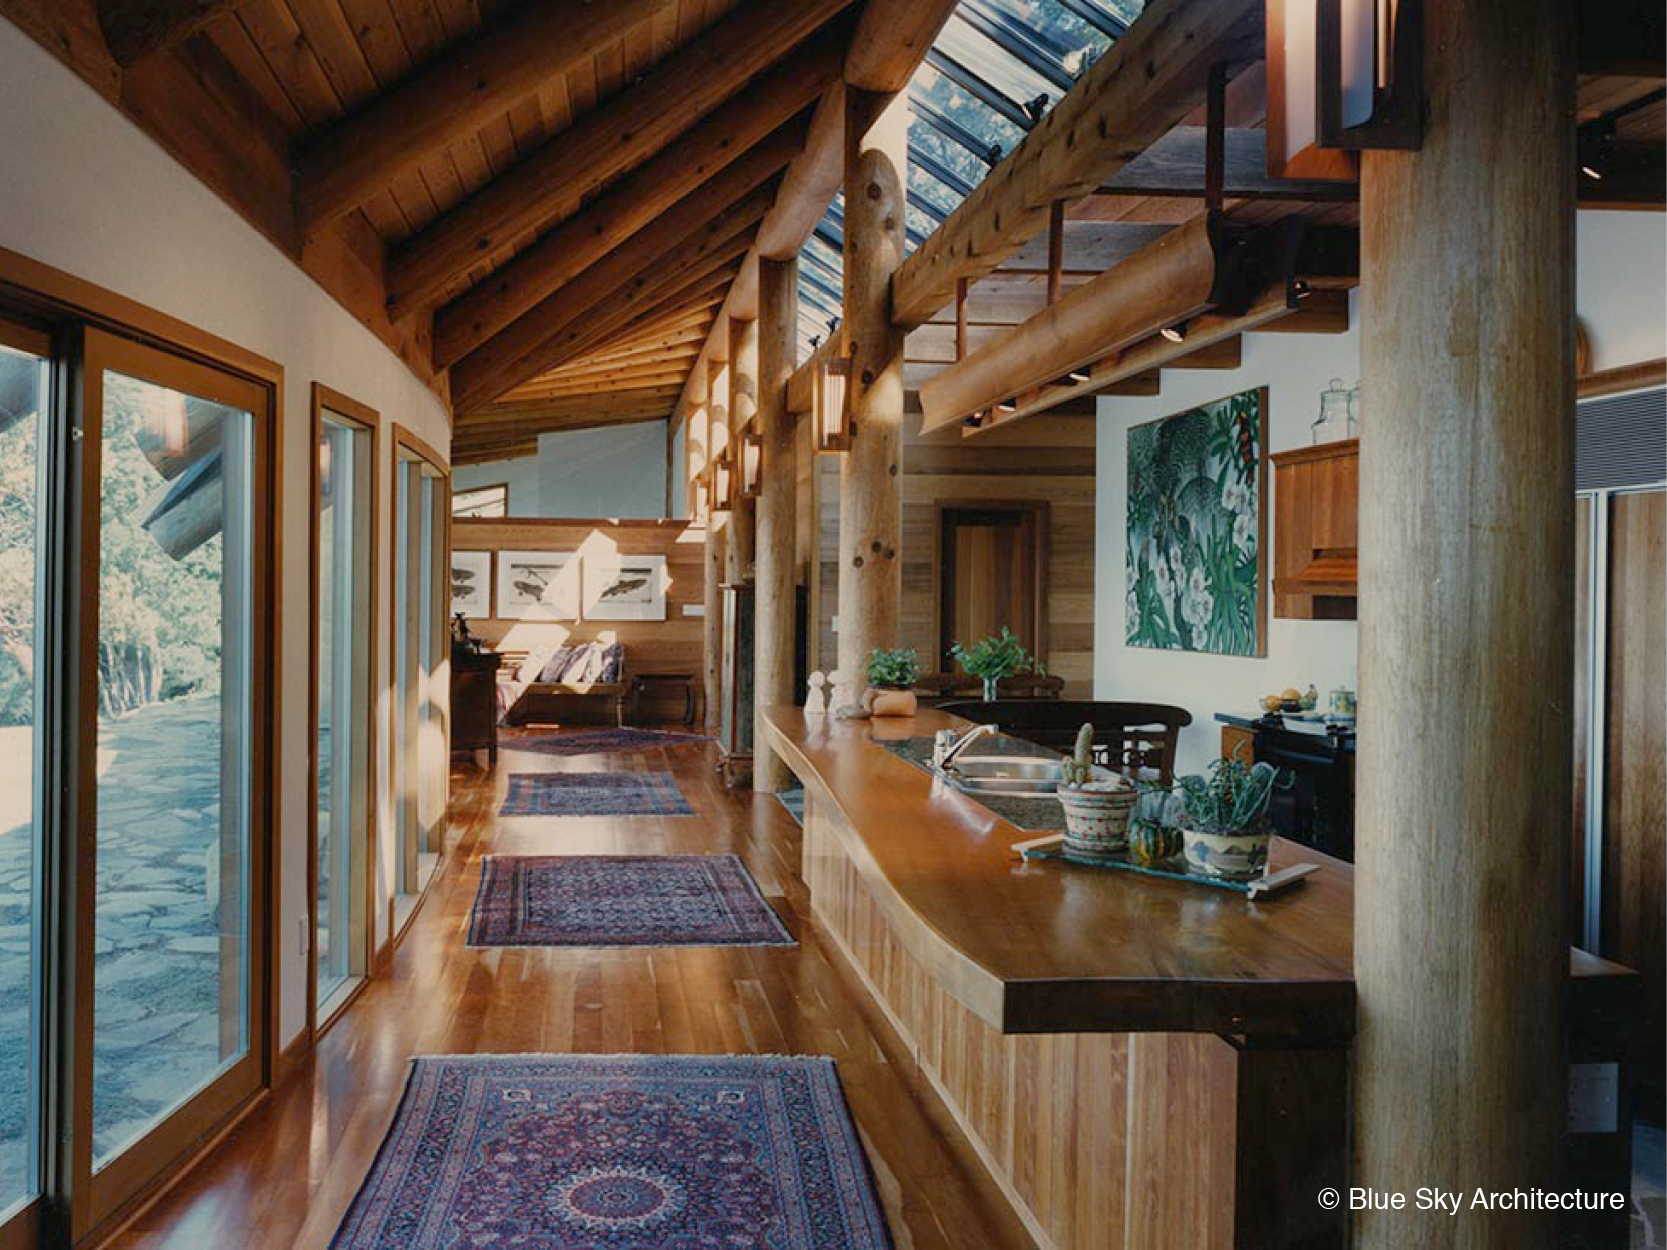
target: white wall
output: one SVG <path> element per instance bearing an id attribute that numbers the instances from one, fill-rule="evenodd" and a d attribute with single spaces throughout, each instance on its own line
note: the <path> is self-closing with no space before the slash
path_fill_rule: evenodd
<path id="1" fill-rule="evenodd" d="M 666 517 L 667 426 L 663 420 L 545 434 L 539 437 L 539 515 L 546 517 L 587 517 L 629 519 L 657 519 Z"/>
<path id="2" fill-rule="evenodd" d="M 1585 211 L 1577 214 L 1577 311 L 1585 323 L 1591 343 L 1593 370 L 1604 370 L 1667 357 L 1664 281 L 1667 277 L 1667 218 L 1656 212 Z"/>
<path id="3" fill-rule="evenodd" d="M 1100 399 L 1097 447 L 1095 631 L 1095 698 L 1105 700 L 1155 701 L 1183 706 L 1193 714 L 1193 724 L 1182 732 L 1177 761 L 1179 771 L 1199 771 L 1219 752 L 1218 711 L 1257 715 L 1256 697 L 1271 691 L 1312 683 L 1323 693 L 1336 686 L 1356 687 L 1356 625 L 1352 622 L 1282 620 L 1273 617 L 1270 592 L 1266 658 L 1245 658 L 1162 651 L 1125 646 L 1124 598 L 1127 428 L 1259 385 L 1268 385 L 1268 451 L 1274 453 L 1310 444 L 1321 392 L 1335 376 L 1351 387 L 1358 378 L 1358 329 L 1351 300 L 1351 330 L 1341 335 L 1245 334 L 1242 365 L 1235 371 L 1164 371 L 1160 396 Z M 1269 545 L 1278 523 L 1270 481 L 1267 529 Z"/>
<path id="4" fill-rule="evenodd" d="M 1277 452 L 1310 444 L 1309 425 L 1318 414 L 1320 393 L 1334 376 L 1351 386 L 1359 379 L 1358 325 L 1363 305 L 1360 291 L 1351 300 L 1351 330 L 1344 335 L 1246 334 L 1242 368 L 1231 372 L 1164 371 L 1162 395 L 1144 398 L 1102 398 L 1099 402 L 1095 616 L 1095 698 L 1112 700 L 1139 699 L 1179 704 L 1193 713 L 1194 722 L 1182 735 L 1177 766 L 1197 771 L 1219 752 L 1218 711 L 1255 714 L 1256 697 L 1289 686 L 1315 685 L 1323 695 L 1335 686 L 1357 687 L 1357 626 L 1352 622 L 1296 621 L 1273 618 L 1270 589 L 1267 658 L 1247 659 L 1132 648 L 1124 644 L 1124 518 L 1126 506 L 1126 429 L 1131 425 L 1263 384 L 1269 386 L 1269 452 Z M 1577 308 L 1591 339 L 1594 369 L 1606 369 L 1667 356 L 1667 317 L 1663 288 L 1667 270 L 1667 227 L 1659 213 L 1590 211 L 1577 215 Z M 1270 481 L 1268 531 L 1270 538 L 1279 522 Z M 1370 395 L 1362 395 L 1363 423 L 1371 420 Z"/>
<path id="5" fill-rule="evenodd" d="M 515 458 L 454 467 L 452 480 L 454 492 L 498 484 L 508 484 L 508 516 L 516 518 L 539 517 L 539 460 L 535 454 Z"/>
<path id="6" fill-rule="evenodd" d="M 282 705 L 278 737 L 280 909 L 275 929 L 280 994 L 279 1047 L 305 1028 L 307 964 L 298 944 L 298 926 L 308 914 L 306 883 L 307 806 L 310 800 L 306 690 L 308 652 L 310 388 L 315 379 L 382 413 L 386 449 L 389 422 L 405 425 L 436 449 L 449 448 L 449 425 L 444 406 L 397 357 L 263 237 L 73 74 L 6 20 L 0 22 L 0 165 L 7 173 L 0 200 L 0 244 L 161 311 L 280 363 L 286 371 L 282 419 L 284 561 L 280 578 Z M 390 595 L 389 531 L 384 523 L 379 544 L 383 602 Z M 390 454 L 384 449 L 378 469 L 384 519 L 391 492 Z M 386 793 L 386 703 L 380 709 L 379 773 Z M 391 828 L 382 802 L 383 864 L 391 863 Z M 386 635 L 376 671 L 387 672 Z"/>

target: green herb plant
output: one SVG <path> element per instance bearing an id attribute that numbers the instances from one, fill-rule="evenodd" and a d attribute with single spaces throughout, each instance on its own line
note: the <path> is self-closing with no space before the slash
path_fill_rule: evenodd
<path id="1" fill-rule="evenodd" d="M 911 689 L 916 683 L 921 673 L 917 654 L 914 649 L 904 648 L 893 649 L 877 648 L 870 652 L 867 663 L 867 674 L 869 685 L 876 688 Z"/>

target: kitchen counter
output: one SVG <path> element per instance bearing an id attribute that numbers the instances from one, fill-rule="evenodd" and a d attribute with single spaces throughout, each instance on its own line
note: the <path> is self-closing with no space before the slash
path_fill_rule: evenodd
<path id="1" fill-rule="evenodd" d="M 1312 850 L 1276 839 L 1269 856 L 1274 868 L 1305 861 L 1321 865 L 1300 887 L 1258 903 L 1230 891 L 1049 860 L 1022 862 L 1010 845 L 1034 835 L 911 762 L 937 729 L 967 724 L 940 712 L 856 722 L 784 708 L 765 713 L 769 740 L 806 787 L 801 870 L 819 939 L 842 959 L 895 1028 L 912 1070 L 934 1089 L 1039 1245 L 1059 1250 L 1345 1246 L 1349 1215 L 1320 1208 L 1314 1194 L 1347 1185 L 1350 1044 L 1354 1032 L 1353 869 Z M 1636 998 L 1637 979 L 1623 968 L 1572 952 L 1571 1060 L 1610 1062 Z M 1624 1143 L 1615 1132 L 1583 1136 L 1571 1159 L 1625 1160 Z M 1580 1177 L 1584 1188 L 1624 1188 L 1623 1170 Z M 1023 799 L 1022 824 L 1041 806 Z"/>

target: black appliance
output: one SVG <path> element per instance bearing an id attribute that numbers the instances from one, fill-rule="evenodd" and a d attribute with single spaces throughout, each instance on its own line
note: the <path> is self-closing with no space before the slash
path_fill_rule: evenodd
<path id="1" fill-rule="evenodd" d="M 1331 725 L 1322 733 L 1287 728 L 1280 717 L 1271 714 L 1254 722 L 1254 758 L 1282 770 L 1281 784 L 1275 787 L 1269 806 L 1269 822 L 1277 834 L 1352 864 L 1354 849 L 1354 759 L 1352 731 Z"/>

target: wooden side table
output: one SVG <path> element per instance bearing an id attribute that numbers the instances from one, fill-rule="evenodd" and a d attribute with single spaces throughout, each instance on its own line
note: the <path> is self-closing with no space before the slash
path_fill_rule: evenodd
<path id="1" fill-rule="evenodd" d="M 468 653 L 454 652 L 451 658 L 451 747 L 453 752 L 472 752 L 483 748 L 488 751 L 490 762 L 495 765 L 497 758 L 497 673 L 503 659 L 496 652 Z"/>
<path id="2" fill-rule="evenodd" d="M 696 710 L 695 677 L 691 673 L 640 673 L 633 676 L 629 693 L 630 723 L 636 724 L 640 719 L 642 697 L 646 694 L 652 695 L 659 690 L 669 688 L 680 688 L 684 696 L 684 708 L 683 725 L 687 728 L 694 727 Z"/>

